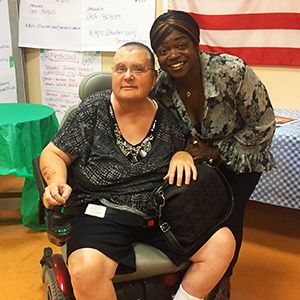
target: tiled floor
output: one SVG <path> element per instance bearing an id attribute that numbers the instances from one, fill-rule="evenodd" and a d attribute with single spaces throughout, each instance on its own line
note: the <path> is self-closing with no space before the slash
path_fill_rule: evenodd
<path id="1" fill-rule="evenodd" d="M 232 278 L 232 300 L 299 300 L 300 280 L 300 211 L 282 208 L 254 202 L 249 202 L 246 213 L 245 224 L 245 237 L 239 260 Z M 1 257 L 0 268 L 0 300 L 44 300 L 43 284 L 41 280 L 41 269 L 39 262 L 42 256 L 44 247 L 50 246 L 54 248 L 54 252 L 59 252 L 58 248 L 49 243 L 45 232 L 38 232 L 25 227 L 15 221 L 9 222 L 2 219 L 0 223 L 0 253 Z"/>

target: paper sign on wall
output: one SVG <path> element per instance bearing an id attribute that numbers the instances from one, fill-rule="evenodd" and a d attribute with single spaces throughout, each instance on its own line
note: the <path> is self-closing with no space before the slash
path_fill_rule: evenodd
<path id="1" fill-rule="evenodd" d="M 115 51 L 122 45 L 127 42 L 134 41 L 143 43 L 150 46 L 149 36 L 149 32 L 155 17 L 155 0 L 84 0 L 58 0 L 54 1 L 34 0 L 22 0 L 20 3 L 19 42 L 19 46 L 24 47 L 79 51 Z"/>
<path id="2" fill-rule="evenodd" d="M 40 51 L 40 74 L 41 82 L 42 104 L 47 105 L 54 108 L 59 123 L 66 111 L 72 106 L 79 103 L 81 101 L 78 95 L 78 91 L 80 83 L 85 76 L 96 71 L 101 71 L 101 54 L 94 52 L 76 52 L 52 50 L 47 50 L 43 51 Z"/>
<path id="3" fill-rule="evenodd" d="M 6 103 L 17 102 L 16 87 L 16 82 L 15 69 L 13 61 L 12 48 L 10 27 L 9 20 L 8 8 L 8 4 L 7 0 L 0 0 L 0 53 L 0 103 Z"/>

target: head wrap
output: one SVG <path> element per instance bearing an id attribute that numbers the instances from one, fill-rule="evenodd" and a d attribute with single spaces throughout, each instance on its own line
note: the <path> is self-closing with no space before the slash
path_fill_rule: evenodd
<path id="1" fill-rule="evenodd" d="M 171 33 L 172 29 L 179 31 L 187 35 L 191 40 L 195 46 L 198 46 L 200 41 L 200 34 L 199 27 L 197 23 L 192 16 L 187 13 L 180 11 L 172 11 L 161 15 L 156 19 L 151 28 L 150 33 L 151 46 L 155 53 L 156 50 L 166 37 Z"/>

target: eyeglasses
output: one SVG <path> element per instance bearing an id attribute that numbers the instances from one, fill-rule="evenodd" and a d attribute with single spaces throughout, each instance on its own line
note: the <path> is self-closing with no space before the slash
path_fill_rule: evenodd
<path id="1" fill-rule="evenodd" d="M 147 72 L 149 70 L 155 70 L 152 68 L 146 67 L 143 65 L 139 64 L 135 64 L 130 67 L 128 67 L 122 64 L 118 64 L 114 66 L 113 65 L 112 70 L 116 73 L 120 75 L 126 73 L 129 68 L 131 72 L 132 73 L 136 75 L 140 75 Z"/>

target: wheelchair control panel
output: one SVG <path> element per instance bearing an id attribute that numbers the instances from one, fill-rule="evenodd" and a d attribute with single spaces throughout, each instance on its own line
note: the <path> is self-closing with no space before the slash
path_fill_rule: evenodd
<path id="1" fill-rule="evenodd" d="M 53 210 L 48 209 L 46 210 L 45 223 L 49 241 L 57 246 L 63 246 L 70 237 L 72 232 L 72 228 L 71 225 L 68 220 L 64 215 L 62 211 L 62 207 L 60 206 L 56 206 Z"/>

